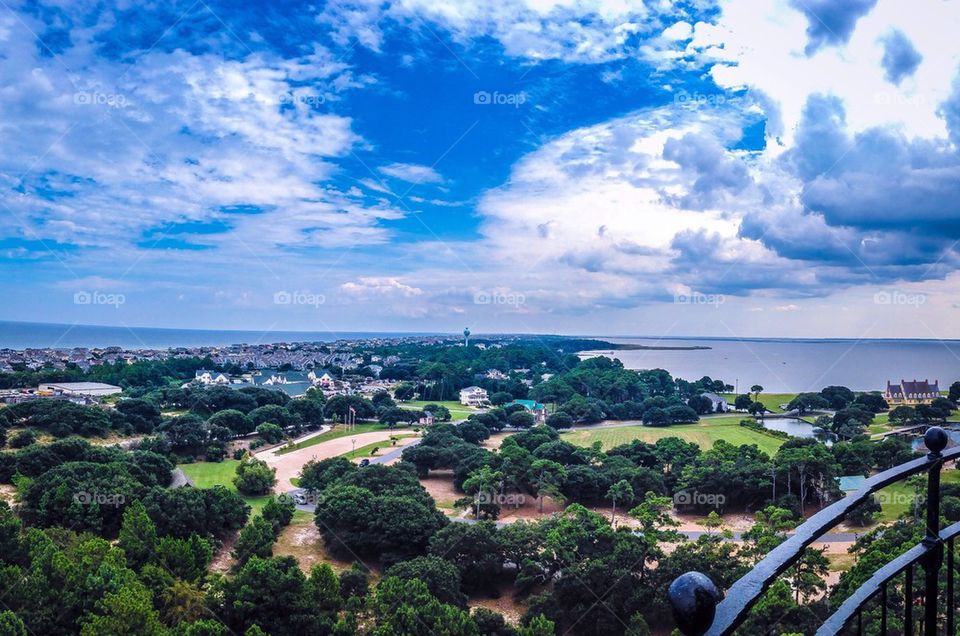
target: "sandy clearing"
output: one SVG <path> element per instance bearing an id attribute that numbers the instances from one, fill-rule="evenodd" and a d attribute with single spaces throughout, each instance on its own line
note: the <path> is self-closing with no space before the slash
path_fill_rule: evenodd
<path id="1" fill-rule="evenodd" d="M 386 441 L 398 431 L 375 431 L 338 438 L 282 455 L 269 452 L 256 456 L 277 470 L 277 483 L 274 489 L 277 493 L 286 492 L 296 487 L 289 481 L 299 476 L 302 466 L 310 460 L 320 460 L 335 457 L 372 443 Z"/>

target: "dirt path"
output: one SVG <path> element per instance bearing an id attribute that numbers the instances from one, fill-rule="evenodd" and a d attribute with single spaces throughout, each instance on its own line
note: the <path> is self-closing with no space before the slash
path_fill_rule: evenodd
<path id="1" fill-rule="evenodd" d="M 310 460 L 320 460 L 335 457 L 372 443 L 384 441 L 388 441 L 391 436 L 402 431 L 375 431 L 341 437 L 282 455 L 278 455 L 269 451 L 256 456 L 277 470 L 277 483 L 274 489 L 276 493 L 284 493 L 296 487 L 289 481 L 299 476 L 302 466 Z M 408 442 L 414 438 L 399 439 L 398 445 Z M 355 447 L 352 440 L 356 440 Z"/>

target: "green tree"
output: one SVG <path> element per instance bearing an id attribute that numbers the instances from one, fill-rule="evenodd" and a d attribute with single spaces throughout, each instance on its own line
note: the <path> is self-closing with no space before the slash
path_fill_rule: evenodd
<path id="1" fill-rule="evenodd" d="M 540 459 L 532 462 L 531 466 L 531 470 L 533 477 L 533 485 L 539 501 L 539 511 L 543 512 L 544 497 L 549 496 L 555 498 L 562 498 L 562 485 L 567 473 L 565 468 L 556 462 L 548 460 Z"/>
<path id="2" fill-rule="evenodd" d="M 428 555 L 401 562 L 391 566 L 383 573 L 387 577 L 395 577 L 405 581 L 419 581 L 424 583 L 432 595 L 442 602 L 460 607 L 466 607 L 466 596 L 460 591 L 461 583 L 460 574 L 458 570 L 453 564 L 438 556 Z"/>
<path id="3" fill-rule="evenodd" d="M 22 620 L 13 612 L 9 610 L 5 610 L 0 613 L 0 636 L 27 636 L 27 630 Z"/>
<path id="4" fill-rule="evenodd" d="M 475 519 L 479 519 L 480 517 L 482 503 L 492 502 L 503 480 L 503 473 L 493 469 L 488 465 L 484 465 L 477 471 L 471 474 L 463 483 L 463 489 L 466 493 L 474 496 L 475 502 Z"/>
<path id="5" fill-rule="evenodd" d="M 263 495 L 270 492 L 276 482 L 276 469 L 272 468 L 265 462 L 247 455 L 236 468 L 236 475 L 233 482 L 238 491 L 247 495 Z"/>
<path id="6" fill-rule="evenodd" d="M 269 444 L 277 444 L 283 439 L 284 435 L 283 428 L 275 423 L 266 422 L 256 426 L 256 431 L 261 438 Z"/>
<path id="7" fill-rule="evenodd" d="M 138 500 L 131 503 L 124 512 L 123 519 L 119 535 L 118 545 L 123 550 L 129 565 L 135 569 L 139 569 L 153 558 L 157 543 L 157 534 L 155 525 L 147 513 L 145 508 L 141 502 Z"/>
<path id="8" fill-rule="evenodd" d="M 167 631 L 159 620 L 157 612 L 154 608 L 148 590 L 139 583 L 133 583 L 120 587 L 117 591 L 107 593 L 97 605 L 97 610 L 82 619 L 80 632 L 81 636 L 100 636 L 104 634 L 136 634 L 146 636 L 163 636 Z"/>
<path id="9" fill-rule="evenodd" d="M 175 576 L 187 581 L 196 581 L 206 574 L 207 568 L 212 559 L 212 547 L 210 542 L 196 534 L 192 534 L 186 539 L 171 537 L 162 537 L 157 544 L 156 555 L 155 559 L 160 566 Z"/>
<path id="10" fill-rule="evenodd" d="M 252 557 L 268 558 L 272 556 L 273 545 L 275 540 L 274 528 L 272 524 L 261 516 L 255 516 L 251 523 L 244 527 L 241 531 L 233 552 L 233 556 L 237 561 L 239 566 L 243 566 Z"/>
<path id="11" fill-rule="evenodd" d="M 616 515 L 616 508 L 618 500 L 626 506 L 630 506 L 635 496 L 634 491 L 630 483 L 625 480 L 621 480 L 611 485 L 606 494 L 606 498 L 612 501 L 611 525 L 615 527 Z"/>

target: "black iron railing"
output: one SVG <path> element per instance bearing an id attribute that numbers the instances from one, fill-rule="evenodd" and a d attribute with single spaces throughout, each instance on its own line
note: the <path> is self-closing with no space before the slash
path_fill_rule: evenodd
<path id="1" fill-rule="evenodd" d="M 949 437 L 941 427 L 931 427 L 923 437 L 930 454 L 868 478 L 860 490 L 822 510 L 796 529 L 796 533 L 773 550 L 751 570 L 731 586 L 722 601 L 720 593 L 707 576 L 693 571 L 679 577 L 670 585 L 669 596 L 677 626 L 687 636 L 728 636 L 746 620 L 752 608 L 773 582 L 801 557 L 805 549 L 839 522 L 852 510 L 883 487 L 923 472 L 928 474 L 926 506 L 926 536 L 921 542 L 880 569 L 827 619 L 817 632 L 817 636 L 837 635 L 856 617 L 858 633 L 862 633 L 862 607 L 879 593 L 882 597 L 881 634 L 886 634 L 887 590 L 889 582 L 903 572 L 905 578 L 904 629 L 908 636 L 913 634 L 913 575 L 915 565 L 920 564 L 924 571 L 923 614 L 923 635 L 937 635 L 940 602 L 939 573 L 944 554 L 944 544 L 948 544 L 945 616 L 946 634 L 954 636 L 954 589 L 953 548 L 955 536 L 960 535 L 960 523 L 940 531 L 940 471 L 945 462 L 960 459 L 960 447 L 944 452 Z"/>

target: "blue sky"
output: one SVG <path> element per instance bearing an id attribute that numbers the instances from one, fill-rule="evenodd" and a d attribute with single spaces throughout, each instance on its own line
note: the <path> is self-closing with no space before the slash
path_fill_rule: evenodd
<path id="1" fill-rule="evenodd" d="M 634 2 L 597 0 L 327 2 L 216 3 L 198 0 L 172 3 L 24 2 L 0 7 L 0 188 L 0 267 L 1 319 L 94 324 L 280 330 L 508 331 L 607 334 L 750 336 L 958 337 L 960 233 L 960 6 L 940 1 L 859 0 Z"/>

